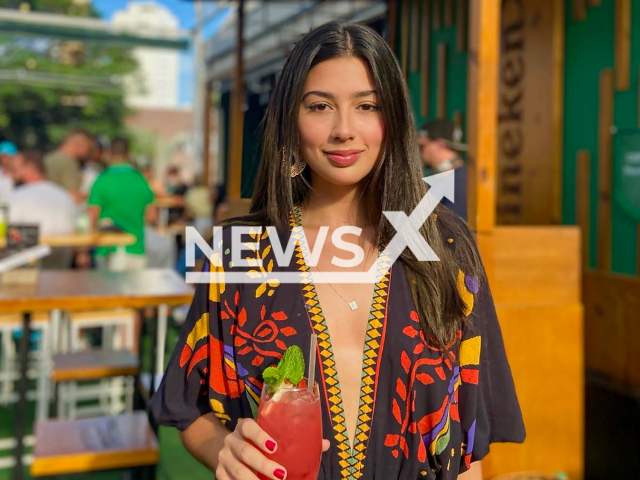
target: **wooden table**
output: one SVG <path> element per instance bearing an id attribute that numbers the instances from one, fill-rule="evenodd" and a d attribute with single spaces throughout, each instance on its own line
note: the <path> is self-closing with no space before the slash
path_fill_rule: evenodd
<path id="1" fill-rule="evenodd" d="M 58 476 L 110 469 L 122 469 L 137 466 L 158 464 L 159 456 L 159 448 L 155 434 L 150 427 L 146 415 L 141 410 L 132 413 L 116 416 L 75 420 L 50 420 L 38 423 L 35 436 L 41 440 L 35 446 L 35 460 L 31 471 L 38 476 Z"/>
<path id="2" fill-rule="evenodd" d="M 136 242 L 136 237 L 128 233 L 110 233 L 95 232 L 91 233 L 43 236 L 39 239 L 39 243 L 50 246 L 52 248 L 79 248 L 83 247 L 87 248 L 98 247 L 122 247 L 132 245 Z M 0 248 L 6 247 L 6 238 L 0 238 Z"/>
<path id="3" fill-rule="evenodd" d="M 31 312 L 56 309 L 69 311 L 119 307 L 130 308 L 142 308 L 148 306 L 159 306 L 157 331 L 153 361 L 154 369 L 153 373 L 162 372 L 162 365 L 167 329 L 167 308 L 192 302 L 193 290 L 175 271 L 168 270 L 146 270 L 134 272 L 118 272 L 59 270 L 41 271 L 37 285 L 30 286 L 0 287 L 0 310 L 4 313 L 21 313 L 23 317 L 23 332 L 20 342 L 20 378 L 18 386 L 19 397 L 16 414 L 16 464 L 13 479 L 23 479 L 22 457 L 24 450 L 23 437 L 25 433 L 27 376 L 27 360 L 29 344 Z M 150 393 L 153 393 L 155 375 L 152 373 Z"/>
<path id="4" fill-rule="evenodd" d="M 183 206 L 184 202 L 184 197 L 179 195 L 165 195 L 167 196 L 162 196 L 155 199 L 152 205 L 159 208 L 174 208 Z"/>
<path id="5" fill-rule="evenodd" d="M 161 236 L 170 236 L 174 237 L 180 235 L 185 235 L 187 225 L 180 223 L 176 223 L 167 226 L 163 228 L 160 227 L 156 228 L 156 233 Z"/>

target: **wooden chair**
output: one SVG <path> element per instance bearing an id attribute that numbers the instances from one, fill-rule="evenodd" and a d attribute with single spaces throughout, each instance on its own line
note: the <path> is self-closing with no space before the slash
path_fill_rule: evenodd
<path id="1" fill-rule="evenodd" d="M 152 476 L 155 466 L 159 460 L 159 450 L 157 438 L 149 424 L 145 411 L 136 411 L 130 414 L 74 420 L 48 420 L 37 423 L 35 431 L 36 439 L 33 462 L 31 466 L 31 477 L 44 477 L 59 476 L 64 479 L 74 474 L 113 470 L 134 469 Z"/>
<path id="2" fill-rule="evenodd" d="M 76 351 L 82 348 L 81 331 L 92 328 L 100 328 L 102 331 L 103 339 L 102 343 L 105 348 L 112 349 L 119 349 L 124 348 L 132 350 L 134 347 L 134 325 L 136 317 L 136 312 L 131 309 L 109 309 L 111 310 L 88 311 L 74 312 L 70 313 L 68 318 L 69 330 L 69 351 Z"/>
<path id="3" fill-rule="evenodd" d="M 56 382 L 73 381 L 93 380 L 118 376 L 134 376 L 139 374 L 139 360 L 130 352 L 126 350 L 115 351 L 99 350 L 90 350 L 63 354 L 57 354 L 53 356 L 52 380 Z"/>
<path id="4" fill-rule="evenodd" d="M 67 392 L 60 389 L 60 384 L 64 382 L 72 382 L 72 386 L 76 386 L 74 382 L 110 379 L 116 377 L 123 377 L 127 376 L 133 378 L 138 376 L 140 371 L 139 359 L 127 350 L 89 350 L 77 352 L 57 354 L 53 356 L 53 364 L 51 378 L 55 383 L 56 389 L 57 416 L 74 418 L 76 414 L 75 408 L 69 408 L 67 413 L 65 407 L 69 400 L 75 403 L 77 399 L 75 394 L 71 399 L 67 398 Z M 135 382 L 131 381 L 129 385 L 130 392 L 126 392 L 126 400 L 125 411 L 129 412 L 133 411 L 133 390 Z"/>
<path id="5" fill-rule="evenodd" d="M 90 380 L 100 380 L 98 384 L 79 385 L 73 380 L 67 379 L 65 384 L 58 389 L 58 417 L 67 416 L 73 418 L 77 415 L 106 414 L 118 414 L 124 411 L 131 411 L 133 384 L 131 380 L 117 375 L 108 374 L 102 375 L 94 375 Z M 87 346 L 83 341 L 83 333 L 89 329 L 100 329 L 102 338 L 100 347 L 107 351 L 134 350 L 134 326 L 137 316 L 133 309 L 115 309 L 72 312 L 67 315 L 61 329 L 62 337 L 60 352 L 69 352 L 86 351 Z M 80 400 L 99 400 L 99 406 L 78 406 Z M 125 399 L 123 404 L 122 398 L 124 394 Z"/>

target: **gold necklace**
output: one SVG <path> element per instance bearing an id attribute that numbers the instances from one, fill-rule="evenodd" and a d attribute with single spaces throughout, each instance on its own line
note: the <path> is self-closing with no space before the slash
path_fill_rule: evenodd
<path id="1" fill-rule="evenodd" d="M 365 268 L 366 270 L 366 265 L 371 254 L 371 248 L 370 248 L 364 262 L 363 270 L 360 279 L 360 281 L 356 290 L 352 301 L 349 301 L 342 296 L 333 286 L 330 282 L 328 282 L 326 278 L 318 268 L 316 265 L 315 269 L 321 274 L 325 281 L 343 301 L 348 304 L 352 311 L 356 310 L 358 307 L 356 300 L 357 294 L 362 283 L 362 278 L 364 274 Z"/>

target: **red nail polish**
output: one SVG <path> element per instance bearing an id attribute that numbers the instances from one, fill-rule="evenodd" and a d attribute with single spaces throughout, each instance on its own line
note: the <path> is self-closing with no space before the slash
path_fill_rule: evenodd
<path id="1" fill-rule="evenodd" d="M 274 477 L 275 475 L 278 479 L 283 480 L 285 477 L 286 473 L 284 470 L 280 469 L 276 469 L 274 472 Z"/>
<path id="2" fill-rule="evenodd" d="M 274 452 L 276 448 L 276 444 L 275 442 L 271 440 L 267 440 L 265 443 L 265 445 L 268 451 L 273 453 Z"/>

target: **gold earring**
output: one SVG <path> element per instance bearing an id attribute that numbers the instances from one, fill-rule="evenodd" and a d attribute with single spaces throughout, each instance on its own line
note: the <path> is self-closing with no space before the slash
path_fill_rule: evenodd
<path id="1" fill-rule="evenodd" d="M 306 166 L 306 162 L 300 159 L 298 156 L 294 154 L 294 163 L 289 167 L 288 171 L 289 175 L 293 178 L 297 176 L 304 170 Z M 287 167 L 289 164 L 288 159 L 286 153 L 286 147 L 283 147 L 281 157 L 281 167 L 284 173 L 287 171 Z"/>
<path id="2" fill-rule="evenodd" d="M 300 156 L 294 154 L 294 164 L 291 166 L 290 171 L 290 176 L 293 178 L 299 175 L 305 168 L 307 164 L 302 160 L 298 157 Z"/>

